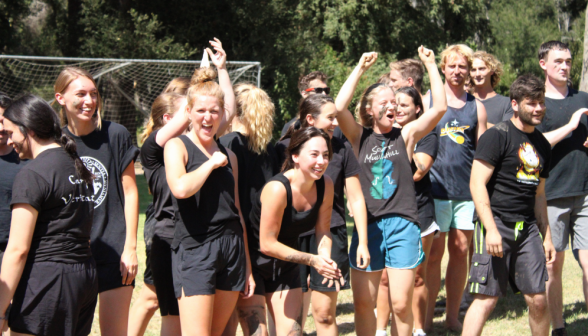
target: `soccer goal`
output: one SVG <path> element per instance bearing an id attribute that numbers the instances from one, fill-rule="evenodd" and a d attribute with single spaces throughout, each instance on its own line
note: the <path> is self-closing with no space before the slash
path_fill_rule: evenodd
<path id="1" fill-rule="evenodd" d="M 168 83 L 174 78 L 182 76 L 190 77 L 196 68 L 200 66 L 201 61 L 125 59 L 77 58 L 0 55 L 0 91 L 14 98 L 22 93 L 30 93 L 40 96 L 49 102 L 53 102 L 54 96 L 53 85 L 61 70 L 67 66 L 77 66 L 87 70 L 95 77 L 103 102 L 103 118 L 124 125 L 132 135 L 136 142 L 136 131 L 148 116 L 154 99 L 159 95 Z M 261 63 L 255 62 L 227 61 L 227 67 L 233 84 L 243 82 L 253 83 L 260 87 Z"/>

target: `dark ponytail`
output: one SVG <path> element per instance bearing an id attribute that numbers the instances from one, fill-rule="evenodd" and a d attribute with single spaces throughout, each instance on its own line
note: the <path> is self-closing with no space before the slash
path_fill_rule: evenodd
<path id="1" fill-rule="evenodd" d="M 93 181 L 94 177 L 88 169 L 84 165 L 77 153 L 76 143 L 73 139 L 62 132 L 59 116 L 45 100 L 31 94 L 27 94 L 15 100 L 14 100 L 4 113 L 4 117 L 16 125 L 24 136 L 28 137 L 29 131 L 33 132 L 36 138 L 44 140 L 53 139 L 56 143 L 61 145 L 69 156 L 74 160 L 76 172 L 85 181 L 89 188 L 93 188 Z"/>
<path id="2" fill-rule="evenodd" d="M 331 140 L 328 134 L 324 130 L 316 128 L 317 127 L 309 127 L 303 128 L 293 133 L 291 138 L 290 143 L 286 151 L 286 159 L 282 167 L 281 172 L 285 172 L 286 171 L 294 168 L 295 164 L 292 158 L 292 155 L 299 155 L 302 148 L 305 143 L 311 139 L 317 137 L 322 137 L 326 142 L 329 152 L 329 161 L 332 157 L 333 150 L 332 152 Z"/>
<path id="3" fill-rule="evenodd" d="M 319 94 L 312 94 L 301 100 L 299 107 L 298 120 L 289 127 L 286 133 L 280 140 L 291 138 L 294 132 L 298 131 L 299 129 L 309 127 L 308 122 L 307 124 L 306 116 L 310 114 L 315 120 L 320 116 L 321 112 L 321 108 L 325 105 L 329 103 L 335 103 L 333 98 L 327 95 Z"/>

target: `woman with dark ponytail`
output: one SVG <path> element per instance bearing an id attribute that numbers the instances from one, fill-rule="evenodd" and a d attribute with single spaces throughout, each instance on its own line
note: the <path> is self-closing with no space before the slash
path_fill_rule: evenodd
<path id="1" fill-rule="evenodd" d="M 35 159 L 20 170 L 15 179 L 12 197 L 12 221 L 9 239 L 0 275 L 0 321 L 8 323 L 13 335 L 27 334 L 40 335 L 90 335 L 94 312 L 97 301 L 98 285 L 95 264 L 90 247 L 94 203 L 93 177 L 77 154 L 75 141 L 62 133 L 59 118 L 52 108 L 42 99 L 32 95 L 27 95 L 15 101 L 4 113 L 4 128 L 9 138 L 8 143 L 14 147 L 21 159 Z M 11 300 L 13 301 L 9 316 L 4 315 Z"/>

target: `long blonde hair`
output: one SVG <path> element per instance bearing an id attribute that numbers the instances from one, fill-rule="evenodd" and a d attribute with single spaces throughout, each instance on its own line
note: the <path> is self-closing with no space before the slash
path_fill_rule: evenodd
<path id="1" fill-rule="evenodd" d="M 96 82 L 94 80 L 92 75 L 86 70 L 78 67 L 68 66 L 62 70 L 55 82 L 54 87 L 54 92 L 57 93 L 64 94 L 70 84 L 79 77 L 85 77 L 92 81 L 97 88 Z M 93 117 L 95 120 L 97 126 L 97 130 L 101 128 L 101 122 L 102 102 L 101 97 L 99 92 L 97 92 L 97 103 L 96 112 Z M 60 114 L 61 125 L 64 126 L 68 124 L 66 111 L 64 107 L 60 105 L 59 116 Z"/>
<path id="2" fill-rule="evenodd" d="M 163 93 L 157 97 L 154 101 L 151 109 L 151 113 L 149 117 L 144 126 L 144 130 L 141 135 L 141 142 L 144 142 L 149 136 L 152 132 L 158 130 L 164 126 L 163 115 L 168 114 L 173 115 L 176 110 L 177 110 L 179 103 L 185 96 L 172 92 Z"/>
<path id="3" fill-rule="evenodd" d="M 191 84 L 186 93 L 188 105 L 190 109 L 193 107 L 194 101 L 197 96 L 211 96 L 217 98 L 221 109 L 224 113 L 224 94 L 219 85 L 214 80 L 217 76 L 217 72 L 210 68 L 197 68 L 191 78 L 190 84 Z"/>
<path id="4" fill-rule="evenodd" d="M 388 85 L 381 83 L 376 83 L 367 88 L 362 94 L 358 103 L 355 110 L 356 118 L 359 118 L 361 123 L 364 127 L 373 127 L 374 121 L 372 116 L 367 111 L 372 108 L 372 102 L 375 96 L 380 92 L 384 90 L 392 90 Z"/>
<path id="5" fill-rule="evenodd" d="M 261 89 L 252 84 L 237 84 L 235 88 L 237 111 L 237 115 L 240 123 L 246 128 L 249 149 L 258 154 L 266 152 L 268 143 L 271 141 L 274 123 L 273 119 L 275 112 L 275 107 L 267 93 Z"/>

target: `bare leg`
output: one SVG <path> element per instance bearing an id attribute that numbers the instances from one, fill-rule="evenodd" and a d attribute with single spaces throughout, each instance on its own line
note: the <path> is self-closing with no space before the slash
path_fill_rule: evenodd
<path id="1" fill-rule="evenodd" d="M 301 326 L 303 330 L 305 325 L 309 310 L 311 302 L 312 291 L 310 288 L 310 273 L 307 278 L 307 286 L 308 290 L 307 292 L 303 292 L 303 306 Z"/>
<path id="2" fill-rule="evenodd" d="M 379 286 L 377 298 L 377 307 L 376 305 L 377 313 L 377 330 L 386 330 L 388 326 L 390 319 L 391 310 L 390 303 L 388 276 L 387 272 L 382 272 L 382 274 Z"/>
<path id="3" fill-rule="evenodd" d="M 587 310 L 588 308 L 588 250 L 578 250 L 578 252 L 579 262 L 582 268 L 583 272 L 583 288 L 585 299 L 585 303 L 587 306 Z"/>
<path id="4" fill-rule="evenodd" d="M 446 233 L 441 233 L 439 237 L 434 239 L 432 245 L 427 266 L 426 275 L 427 273 L 428 296 L 428 300 L 425 320 L 423 329 L 427 331 L 431 329 L 434 316 L 435 303 L 441 286 L 441 263 L 445 249 Z"/>
<path id="5" fill-rule="evenodd" d="M 146 329 L 152 317 L 159 307 L 154 285 L 144 284 L 144 285 L 130 310 L 128 328 L 128 336 L 140 336 L 144 335 Z"/>
<path id="6" fill-rule="evenodd" d="M 414 329 L 425 329 L 425 320 L 427 312 L 428 296 L 428 290 L 427 267 L 429 257 L 434 239 L 434 233 L 421 238 L 422 240 L 423 250 L 425 254 L 425 260 L 416 268 L 415 283 L 412 308 L 414 319 Z"/>
<path id="7" fill-rule="evenodd" d="M 565 257 L 565 251 L 556 253 L 556 259 L 554 263 L 547 265 L 548 274 L 549 278 L 546 284 L 546 288 L 552 325 L 554 329 L 564 328 L 563 313 L 562 278 L 562 274 Z"/>
<path id="8" fill-rule="evenodd" d="M 379 283 L 382 271 L 370 272 L 361 271 L 351 268 L 351 283 L 353 294 L 355 314 L 355 322 L 356 332 L 358 336 L 373 336 L 376 332 L 376 318 L 374 312 L 376 304 Z"/>
<path id="9" fill-rule="evenodd" d="M 549 334 L 550 323 L 549 318 L 549 309 L 546 294 L 544 293 L 539 293 L 537 294 L 525 294 L 524 296 L 526 301 L 529 308 L 529 322 L 531 330 L 533 336 L 548 336 Z"/>
<path id="10" fill-rule="evenodd" d="M 169 315 L 162 317 L 161 329 L 160 334 L 162 336 L 168 336 L 181 335 L 181 326 L 179 316 Z"/>
<path id="11" fill-rule="evenodd" d="M 238 313 L 236 308 L 231 315 L 224 330 L 221 336 L 235 336 L 239 323 L 239 318 Z M 246 335 L 248 334 L 243 334 Z"/>
<path id="12" fill-rule="evenodd" d="M 335 336 L 339 335 L 336 320 L 336 309 L 338 292 L 326 292 L 312 291 L 312 309 L 317 335 L 326 336 Z"/>
<path id="13" fill-rule="evenodd" d="M 178 299 L 180 314 L 181 329 L 184 336 L 199 335 L 206 336 L 222 334 L 231 315 L 232 314 L 238 298 L 239 292 L 225 291 L 217 290 L 215 295 L 197 295 L 186 297 L 182 291 L 182 297 Z"/>
<path id="14" fill-rule="evenodd" d="M 485 323 L 488 317 L 495 307 L 498 301 L 498 297 L 476 294 L 472 303 L 466 314 L 463 329 L 462 336 L 477 336 L 481 335 Z"/>
<path id="15" fill-rule="evenodd" d="M 393 269 L 387 268 L 389 279 L 394 279 L 394 289 L 389 291 L 392 303 L 392 310 L 395 319 L 397 334 L 400 336 L 411 336 L 413 327 L 412 301 L 416 269 Z"/>
<path id="16" fill-rule="evenodd" d="M 294 289 L 277 292 L 266 294 L 266 300 L 270 313 L 274 319 L 277 336 L 302 336 L 302 330 L 301 323 L 302 315 L 302 292 L 301 288 Z"/>
<path id="17" fill-rule="evenodd" d="M 239 298 L 237 305 L 237 309 L 240 323 L 243 331 L 243 336 L 267 336 L 266 311 L 265 307 L 266 303 L 265 297 L 261 295 L 254 295 L 252 298 L 246 299 Z"/>
<path id="18" fill-rule="evenodd" d="M 130 303 L 132 297 L 133 287 L 131 286 L 126 286 L 99 293 L 99 318 L 101 334 L 103 335 L 122 336 L 126 336 L 128 331 L 128 327 Z"/>
<path id="19" fill-rule="evenodd" d="M 446 306 L 446 320 L 445 324 L 447 328 L 454 331 L 458 331 L 462 329 L 462 323 L 458 320 L 459 312 L 459 308 L 461 301 L 467 278 L 468 262 L 468 253 L 471 240 L 473 236 L 473 230 L 461 230 L 451 228 L 449 234 L 448 244 L 449 258 L 449 262 L 447 267 L 446 282 L 445 281 L 447 295 Z"/>

